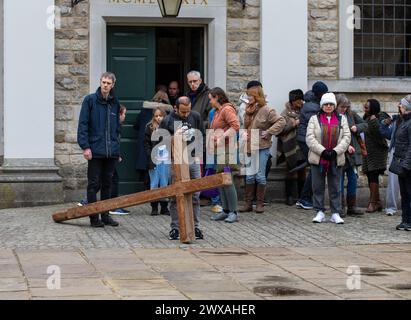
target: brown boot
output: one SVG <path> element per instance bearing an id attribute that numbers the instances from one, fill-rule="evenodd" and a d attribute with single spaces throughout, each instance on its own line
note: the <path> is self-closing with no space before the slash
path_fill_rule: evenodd
<path id="1" fill-rule="evenodd" d="M 364 213 L 356 207 L 356 195 L 348 196 L 347 194 L 347 215 L 351 215 L 354 216 L 359 215 L 363 215 Z"/>
<path id="2" fill-rule="evenodd" d="M 369 204 L 366 211 L 368 213 L 372 213 L 378 211 L 378 203 L 377 203 L 379 192 L 379 187 L 377 183 L 370 183 L 370 187 L 369 185 L 370 191 L 370 199 Z"/>
<path id="3" fill-rule="evenodd" d="M 253 210 L 252 205 L 252 201 L 254 197 L 255 189 L 255 184 L 246 184 L 245 187 L 245 203 L 243 207 L 241 207 L 239 211 L 242 212 L 252 212 Z"/>
<path id="4" fill-rule="evenodd" d="M 256 198 L 257 198 L 256 205 L 256 213 L 263 213 L 264 211 L 264 200 L 266 185 L 257 184 L 259 185 L 257 185 Z"/>

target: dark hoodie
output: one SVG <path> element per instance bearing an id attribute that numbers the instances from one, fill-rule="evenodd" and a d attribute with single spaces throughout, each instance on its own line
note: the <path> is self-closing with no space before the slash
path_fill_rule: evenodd
<path id="1" fill-rule="evenodd" d="M 79 146 L 84 150 L 90 148 L 92 152 L 93 158 L 118 158 L 120 155 L 120 126 L 119 111 L 120 105 L 112 89 L 106 101 L 102 96 L 100 87 L 96 92 L 85 97 L 83 101 L 79 117 L 78 131 L 77 138 Z"/>
<path id="2" fill-rule="evenodd" d="M 306 133 L 309 120 L 312 116 L 317 114 L 320 110 L 320 100 L 316 96 L 313 91 L 309 90 L 304 96 L 304 100 L 305 102 L 300 112 L 300 118 L 299 116 L 300 123 L 297 129 L 297 141 L 301 142 L 306 143 Z"/>

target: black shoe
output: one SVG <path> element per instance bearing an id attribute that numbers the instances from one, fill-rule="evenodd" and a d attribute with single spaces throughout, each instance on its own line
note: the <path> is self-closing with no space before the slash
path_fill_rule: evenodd
<path id="1" fill-rule="evenodd" d="M 179 230 L 177 229 L 172 229 L 169 233 L 169 239 L 172 240 L 179 240 Z"/>
<path id="2" fill-rule="evenodd" d="M 411 231 L 411 223 L 407 223 L 406 225 L 405 223 L 405 230 L 407 231 Z"/>
<path id="3" fill-rule="evenodd" d="M 96 228 L 104 228 L 104 224 L 101 220 L 97 218 L 98 219 L 90 219 L 90 223 L 91 227 Z"/>
<path id="4" fill-rule="evenodd" d="M 295 205 L 295 202 L 292 196 L 287 196 L 286 203 L 286 205 L 291 206 Z"/>
<path id="5" fill-rule="evenodd" d="M 158 215 L 159 214 L 158 209 L 158 202 L 151 202 L 152 212 L 151 210 L 151 215 L 154 216 Z"/>
<path id="6" fill-rule="evenodd" d="M 102 223 L 103 221 L 104 225 L 107 225 L 115 227 L 119 225 L 119 223 L 112 219 L 111 216 L 104 216 L 106 217 L 102 217 Z"/>
<path id="7" fill-rule="evenodd" d="M 199 228 L 195 228 L 195 236 L 197 240 L 204 239 L 203 233 L 202 232 Z"/>
<path id="8" fill-rule="evenodd" d="M 405 231 L 406 229 L 406 225 L 408 225 L 404 222 L 401 222 L 400 224 L 396 226 L 396 230 Z"/>

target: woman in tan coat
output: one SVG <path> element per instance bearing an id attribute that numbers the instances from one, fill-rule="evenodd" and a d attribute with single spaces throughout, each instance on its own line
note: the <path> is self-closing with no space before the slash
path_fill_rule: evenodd
<path id="1" fill-rule="evenodd" d="M 272 144 L 272 136 L 280 134 L 286 125 L 286 121 L 282 116 L 278 115 L 274 109 L 267 106 L 264 93 L 262 88 L 258 86 L 254 86 L 247 90 L 248 98 L 249 102 L 246 108 L 244 120 L 244 127 L 247 131 L 246 136 L 246 174 L 245 197 L 245 205 L 239 212 L 248 212 L 252 211 L 252 202 L 255 191 L 255 184 L 257 181 L 257 189 L 256 196 L 257 200 L 256 213 L 264 213 L 264 198 L 266 186 L 266 166 L 270 153 L 270 148 Z"/>
<path id="2" fill-rule="evenodd" d="M 314 223 L 320 223 L 325 221 L 325 209 L 324 205 L 325 189 L 325 181 L 327 178 L 331 212 L 332 214 L 330 221 L 337 224 L 343 224 L 344 220 L 339 216 L 342 212 L 341 201 L 341 191 L 340 184 L 343 167 L 345 163 L 345 153 L 349 146 L 351 139 L 351 135 L 346 116 L 336 113 L 336 96 L 332 93 L 327 93 L 323 95 L 320 105 L 322 110 L 318 114 L 311 117 L 307 128 L 306 141 L 309 148 L 309 155 L 308 159 L 311 166 L 312 175 L 313 203 L 314 207 L 317 211 L 317 214 L 313 220 Z"/>

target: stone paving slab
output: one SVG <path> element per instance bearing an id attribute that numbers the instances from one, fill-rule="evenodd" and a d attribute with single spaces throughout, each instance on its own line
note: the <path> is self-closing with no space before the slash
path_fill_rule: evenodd
<path id="1" fill-rule="evenodd" d="M 38 251 L 39 255 L 49 254 L 47 263 L 58 261 L 66 263 L 65 255 L 83 258 L 84 264 L 61 265 L 61 288 L 52 290 L 47 287 L 48 274 L 43 273 L 47 265 L 39 265 L 39 259 L 33 259 L 33 266 L 28 256 L 36 257 L 36 249 L 29 255 L 27 251 L 15 250 L 12 254 L 20 261 L 25 261 L 21 271 L 24 276 L 14 278 L 0 277 L 0 299 L 83 299 L 115 300 L 119 299 L 208 300 L 296 300 L 382 299 L 411 299 L 411 273 L 391 260 L 389 265 L 375 259 L 380 259 L 382 254 L 369 245 L 370 253 L 362 246 L 309 248 L 298 255 L 309 254 L 311 263 L 304 266 L 301 258 L 293 267 L 295 248 L 291 247 L 271 250 L 267 248 L 189 249 L 185 248 L 123 250 L 121 254 L 114 249 L 102 249 L 100 254 L 95 248 L 88 257 L 87 252 L 77 248 L 70 251 Z M 369 255 L 370 265 L 361 266 L 361 289 L 351 291 L 347 284 L 348 276 L 346 267 L 334 267 L 333 260 L 339 257 L 328 253 L 331 250 L 337 253 L 344 252 L 344 257 L 363 255 Z M 129 267 L 130 262 L 139 261 L 139 269 L 126 271 L 128 277 L 115 268 L 118 263 L 116 255 Z M 161 259 L 173 256 L 185 257 L 184 262 L 168 264 Z M 396 255 L 400 252 L 407 254 L 411 248 L 411 244 L 392 248 Z M 81 266 L 85 266 L 87 273 L 94 269 L 93 277 L 70 277 L 74 274 L 81 275 Z M 111 263 L 115 272 L 120 272 L 113 277 L 108 270 L 111 250 L 113 251 Z M 250 260 L 262 265 L 262 269 L 255 268 L 247 269 L 250 265 Z M 240 257 L 247 259 L 242 267 L 235 268 L 234 264 L 241 264 Z M 162 263 L 155 259 L 157 249 Z M 102 265 L 91 263 L 94 261 L 104 261 Z M 391 246 L 385 246 L 386 253 L 391 251 Z M 65 271 L 74 273 L 65 276 Z M 276 253 L 281 259 L 276 260 Z M 326 261 L 323 256 L 329 256 Z M 231 259 L 235 257 L 235 263 Z M 269 256 L 270 260 L 264 259 Z"/>
<path id="2" fill-rule="evenodd" d="M 284 300 L 401 299 L 411 299 L 411 233 L 393 230 L 400 217 L 387 217 L 382 214 L 372 214 L 359 218 L 347 218 L 345 226 L 337 226 L 330 223 L 315 225 L 311 224 L 312 212 L 279 205 L 271 205 L 265 214 L 259 215 L 252 213 L 240 216 L 240 222 L 235 224 L 217 223 L 209 220 L 211 213 L 203 206 L 201 222 L 206 239 L 187 246 L 168 239 L 169 217 L 163 216 L 153 217 L 149 215 L 149 206 L 132 207 L 132 215 L 118 218 L 122 226 L 118 228 L 90 229 L 87 219 L 60 224 L 51 221 L 51 214 L 65 206 L 58 206 L 0 210 L 0 299 L 27 299 L 142 300 L 146 299 L 167 300 Z M 52 275 L 47 272 L 49 266 L 60 267 L 61 289 L 50 290 L 47 286 L 48 281 Z M 359 267 L 361 289 L 351 291 L 347 285 L 350 278 L 349 267 Z"/>

